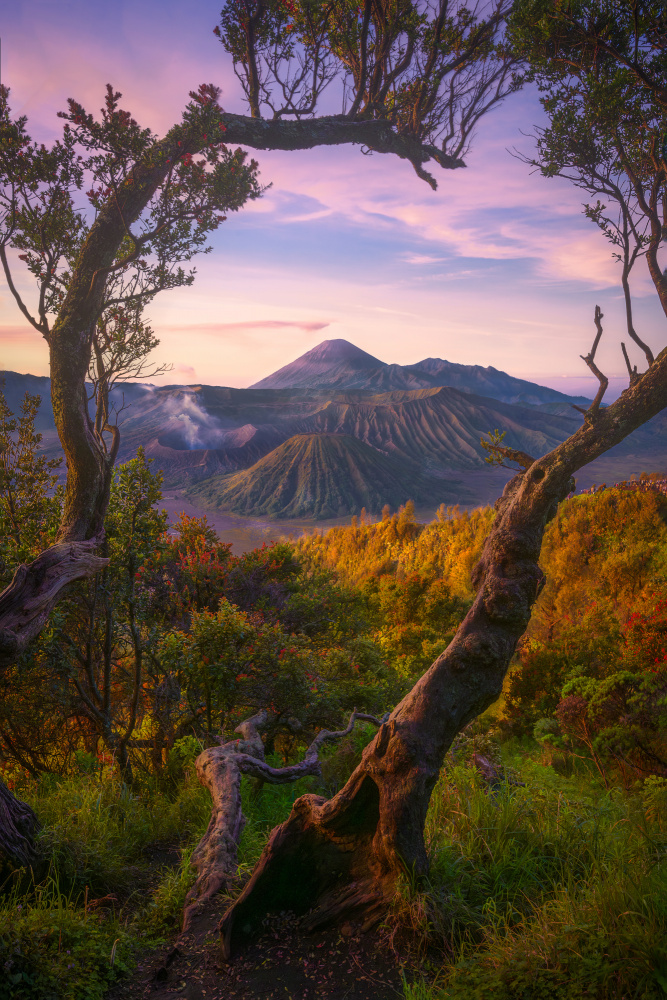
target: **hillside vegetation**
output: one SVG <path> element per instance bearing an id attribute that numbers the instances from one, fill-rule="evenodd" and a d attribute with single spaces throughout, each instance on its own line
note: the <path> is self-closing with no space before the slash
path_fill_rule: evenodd
<path id="1" fill-rule="evenodd" d="M 493 519 L 493 508 L 484 507 L 462 512 L 458 506 L 440 506 L 433 521 L 428 524 L 419 523 L 415 517 L 415 504 L 411 500 L 392 515 L 388 506 L 384 511 L 380 521 L 374 522 L 363 511 L 360 518 L 353 517 L 351 525 L 332 528 L 325 532 L 315 531 L 305 535 L 295 543 L 300 557 L 308 567 L 320 566 L 335 572 L 341 582 L 358 586 L 371 579 L 389 575 L 401 580 L 415 574 L 430 580 L 440 579 L 454 595 L 464 599 L 471 599 L 473 594 L 470 575 Z"/>
<path id="2" fill-rule="evenodd" d="M 572 497 L 561 505 L 557 517 L 547 526 L 540 561 L 547 579 L 505 684 L 500 724 L 507 733 L 524 736 L 538 734 L 560 760 L 584 750 L 608 783 L 608 771 L 619 773 L 626 784 L 653 771 L 667 779 L 667 544 L 667 481 L 648 477 Z M 300 559 L 311 568 L 326 568 L 373 599 L 385 600 L 384 632 L 409 593 L 424 596 L 436 592 L 467 603 L 473 598 L 469 571 L 478 559 L 494 513 L 490 507 L 467 513 L 441 507 L 436 520 L 427 525 L 416 523 L 411 505 L 391 516 L 387 512 L 378 524 L 355 519 L 352 525 L 306 536 L 295 543 Z M 403 636 L 420 634 L 414 606 L 411 614 L 404 614 L 398 632 Z"/>
<path id="3" fill-rule="evenodd" d="M 234 557 L 205 520 L 182 516 L 170 535 L 160 508 L 160 479 L 142 453 L 116 472 L 106 529 L 112 565 L 98 580 L 76 584 L 28 653 L 3 675 L 0 721 L 0 767 L 11 788 L 34 806 L 42 826 L 36 861 L 29 869 L 0 861 L 0 1000 L 102 1000 L 116 980 L 114 997 L 141 997 L 150 983 L 135 965 L 157 963 L 178 932 L 186 893 L 195 879 L 188 860 L 209 822 L 209 797 L 196 780 L 193 763 L 202 749 L 233 737 L 237 723 L 265 707 L 271 719 L 264 733 L 266 758 L 277 766 L 296 762 L 319 729 L 337 729 L 354 708 L 380 716 L 400 699 L 447 644 L 473 601 L 469 575 L 494 517 L 491 507 L 468 512 L 442 506 L 432 524 L 418 524 L 411 502 L 373 524 L 365 514 L 346 526 Z M 426 826 L 432 874 L 419 886 L 406 879 L 377 934 L 381 954 L 404 970 L 404 1000 L 534 1000 L 617 1000 L 622 997 L 661 1000 L 667 981 L 667 502 L 664 483 L 643 480 L 570 498 L 548 528 L 542 558 L 548 581 L 508 677 L 502 701 L 456 739 L 433 795 Z M 240 845 L 238 891 L 261 852 L 271 827 L 286 818 L 295 796 L 307 792 L 329 796 L 343 786 L 375 728 L 354 732 L 326 755 L 321 775 L 286 787 L 260 787 L 244 778 L 242 793 L 247 822 Z M 20 511 L 0 503 L 0 583 L 54 531 L 61 494 L 49 495 L 47 471 L 12 496 Z M 237 985 L 204 948 L 187 959 L 209 996 Z M 193 976 L 177 955 L 160 1000 Z M 259 957 L 257 974 L 277 983 L 285 966 L 284 958 Z M 301 996 L 315 989 L 304 954 Z M 344 935 L 331 946 L 344 956 L 350 943 Z"/>

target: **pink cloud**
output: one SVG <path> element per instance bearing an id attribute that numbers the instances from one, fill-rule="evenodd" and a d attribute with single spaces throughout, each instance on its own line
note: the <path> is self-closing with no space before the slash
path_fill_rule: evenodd
<path id="1" fill-rule="evenodd" d="M 180 363 L 179 362 L 168 374 L 174 377 L 180 375 L 187 379 L 191 379 L 193 382 L 196 381 L 197 375 L 196 370 L 193 366 Z"/>
<path id="2" fill-rule="evenodd" d="M 241 332 L 245 330 L 266 330 L 288 328 L 299 329 L 309 333 L 318 331 L 331 325 L 329 321 L 255 320 L 257 321 L 245 321 L 230 323 L 211 323 L 187 324 L 187 330 L 200 332 L 205 334 L 232 333 Z M 184 329 L 182 325 L 172 324 L 160 324 L 160 331 L 173 330 L 179 331 Z"/>

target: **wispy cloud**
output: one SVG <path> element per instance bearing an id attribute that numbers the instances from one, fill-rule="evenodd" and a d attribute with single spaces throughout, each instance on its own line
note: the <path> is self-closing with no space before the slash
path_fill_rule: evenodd
<path id="1" fill-rule="evenodd" d="M 170 374 L 176 378 L 179 376 L 189 379 L 193 382 L 197 379 L 196 369 L 192 366 L 180 363 L 175 365 Z"/>
<path id="2" fill-rule="evenodd" d="M 288 328 L 298 329 L 309 333 L 318 331 L 326 328 L 330 325 L 330 321 L 315 321 L 281 320 L 268 319 L 266 320 L 255 320 L 227 323 L 203 323 L 187 324 L 187 330 L 213 334 L 239 332 L 249 330 L 266 330 Z M 161 330 L 183 330 L 185 325 L 161 324 Z"/>
<path id="3" fill-rule="evenodd" d="M 423 254 L 411 253 L 402 256 L 400 259 L 406 263 L 413 265 L 425 265 L 442 263 L 447 258 Z"/>

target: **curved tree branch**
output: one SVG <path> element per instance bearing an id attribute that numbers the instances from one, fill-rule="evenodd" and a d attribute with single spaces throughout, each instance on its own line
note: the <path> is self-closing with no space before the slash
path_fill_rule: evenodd
<path id="1" fill-rule="evenodd" d="M 392 153 L 411 162 L 420 164 L 432 159 L 444 169 L 454 169 L 466 166 L 463 160 L 447 154 L 433 145 L 425 144 L 414 138 L 397 133 L 387 121 L 377 120 L 352 121 L 344 115 L 320 116 L 316 118 L 293 121 L 260 119 L 223 112 L 220 118 L 225 126 L 224 139 L 226 143 L 237 143 L 259 149 L 300 150 L 326 145 L 359 144 L 379 153 Z"/>
<path id="2" fill-rule="evenodd" d="M 206 750 L 196 759 L 195 766 L 200 783 L 209 790 L 212 800 L 212 811 L 208 829 L 192 855 L 191 863 L 198 873 L 196 882 L 185 898 L 183 933 L 190 931 L 195 920 L 209 900 L 224 886 L 230 886 L 236 877 L 238 843 L 246 821 L 241 808 L 240 784 L 242 774 L 247 774 L 272 784 L 287 784 L 309 775 L 318 776 L 322 773 L 318 753 L 325 743 L 336 742 L 352 732 L 356 721 L 370 722 L 380 727 L 382 721 L 370 715 L 358 713 L 355 708 L 345 729 L 337 732 L 321 731 L 312 742 L 300 763 L 282 768 L 273 768 L 264 762 L 264 748 L 259 732 L 267 724 L 268 716 L 264 710 L 239 725 L 236 730 L 243 738 Z"/>
<path id="3" fill-rule="evenodd" d="M 94 551 L 102 539 L 95 538 L 84 542 L 55 544 L 43 552 L 29 565 L 23 564 L 18 567 L 11 582 L 0 595 L 0 667 L 11 664 L 33 638 L 37 636 L 43 627 L 52 609 L 60 598 L 63 588 L 76 579 L 92 576 L 108 564 L 109 560 L 96 555 Z"/>

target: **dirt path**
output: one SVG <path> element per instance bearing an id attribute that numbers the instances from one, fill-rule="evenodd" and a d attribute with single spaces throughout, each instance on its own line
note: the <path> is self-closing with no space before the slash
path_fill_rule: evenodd
<path id="1" fill-rule="evenodd" d="M 250 948 L 228 964 L 221 960 L 218 944 L 217 925 L 222 909 L 211 911 L 196 933 L 180 940 L 176 947 L 146 957 L 132 977 L 117 985 L 107 996 L 107 1000 L 174 1000 L 179 997 L 185 1000 L 400 1000 L 403 996 L 402 978 L 398 962 L 392 953 L 379 945 L 373 934 L 358 935 L 350 924 L 340 930 L 301 935 L 293 915 L 284 914 L 267 922 L 265 934 Z"/>

